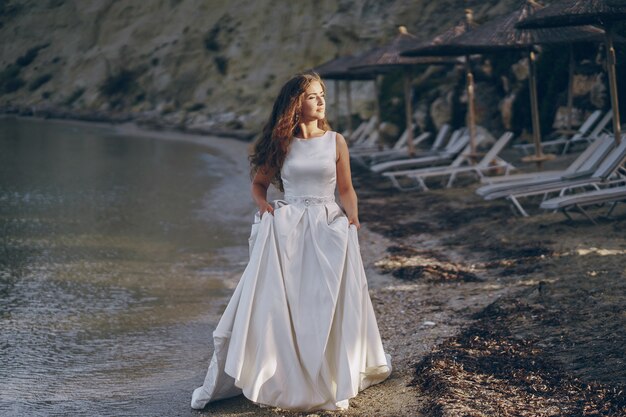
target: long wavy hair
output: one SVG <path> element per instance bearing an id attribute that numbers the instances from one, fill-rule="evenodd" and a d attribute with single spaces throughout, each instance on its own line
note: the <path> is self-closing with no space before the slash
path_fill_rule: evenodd
<path id="1" fill-rule="evenodd" d="M 251 179 L 260 170 L 267 173 L 273 173 L 271 181 L 279 190 L 284 191 L 280 172 L 293 138 L 298 133 L 302 101 L 307 89 L 312 82 L 318 81 L 325 93 L 326 88 L 320 76 L 314 72 L 308 72 L 295 75 L 283 85 L 278 96 L 275 100 L 271 114 L 263 129 L 262 134 L 253 147 L 253 151 L 249 157 L 251 168 Z M 326 117 L 318 121 L 318 127 L 323 130 L 331 130 Z"/>

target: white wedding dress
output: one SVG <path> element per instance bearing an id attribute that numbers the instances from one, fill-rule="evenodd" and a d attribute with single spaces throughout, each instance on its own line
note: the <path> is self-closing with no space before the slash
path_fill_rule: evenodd
<path id="1" fill-rule="evenodd" d="M 347 218 L 334 199 L 336 180 L 336 133 L 328 131 L 323 136 L 309 139 L 294 139 L 281 171 L 285 193 L 284 200 L 276 200 L 274 215 L 266 214 L 260 220 L 257 212 L 250 238 L 250 260 L 219 323 L 213 333 L 214 351 L 203 386 L 193 391 L 191 407 L 200 410 L 209 402 L 242 394 L 256 403 L 297 410 L 333 410 L 347 408 L 349 398 L 356 396 L 359 391 L 386 379 L 391 371 L 390 358 L 384 352 L 369 294 L 360 254 L 356 227 L 349 225 Z"/>

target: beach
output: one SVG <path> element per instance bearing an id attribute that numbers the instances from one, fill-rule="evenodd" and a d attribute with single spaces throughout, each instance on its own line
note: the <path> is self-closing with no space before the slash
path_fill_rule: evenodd
<path id="1" fill-rule="evenodd" d="M 385 348 L 392 355 L 393 373 L 387 381 L 361 392 L 346 411 L 303 413 L 258 407 L 241 397 L 215 403 L 193 415 L 245 416 L 528 416 L 587 415 L 626 416 L 626 364 L 624 360 L 626 313 L 626 208 L 618 205 L 611 219 L 599 217 L 597 226 L 581 216 L 572 222 L 559 213 L 542 213 L 535 209 L 531 218 L 515 216 L 505 201 L 484 201 L 473 193 L 478 184 L 469 180 L 452 189 L 437 189 L 427 192 L 399 192 L 381 177 L 356 167 L 353 174 L 359 201 L 361 223 L 360 242 L 372 298 Z"/>
<path id="2" fill-rule="evenodd" d="M 626 365 L 624 361 L 626 313 L 626 208 L 619 204 L 610 219 L 601 216 L 607 209 L 591 210 L 597 216 L 597 226 L 581 216 L 572 221 L 558 213 L 545 213 L 528 203 L 532 217 L 515 216 L 506 201 L 484 201 L 474 193 L 479 183 L 463 179 L 451 190 L 436 186 L 429 192 L 399 192 L 384 178 L 355 165 L 352 176 L 359 199 L 361 227 L 359 239 L 370 292 L 385 349 L 392 357 L 393 371 L 389 379 L 360 393 L 345 411 L 294 412 L 257 406 L 242 396 L 210 404 L 199 412 L 188 407 L 192 389 L 201 383 L 212 348 L 209 337 L 228 298 L 237 283 L 247 260 L 247 235 L 254 204 L 247 198 L 249 180 L 245 155 L 249 144 L 239 140 L 136 129 L 133 125 L 101 125 L 63 122 L 48 125 L 85 129 L 109 129 L 114 134 L 211 148 L 234 174 L 219 183 L 202 203 L 200 213 L 223 211 L 224 204 L 232 208 L 219 217 L 241 241 L 220 254 L 220 302 L 211 302 L 208 295 L 179 317 L 166 312 L 163 317 L 180 320 L 184 338 L 179 343 L 193 343 L 195 351 L 184 358 L 197 368 L 177 362 L 170 363 L 172 378 L 150 394 L 156 403 L 143 406 L 147 416 L 159 408 L 165 415 L 282 416 L 626 416 Z M 215 275 L 202 258 L 195 258 L 192 269 Z M 544 167 L 549 170 L 566 164 L 576 155 L 570 155 Z M 505 157 L 528 171 L 534 167 L 519 165 L 512 153 Z M 135 415 L 108 407 L 106 411 L 120 415 Z M 159 382 L 170 375 L 156 373 Z M 269 197 L 280 198 L 274 190 Z M 190 275 L 188 283 L 198 280 Z"/>
<path id="3" fill-rule="evenodd" d="M 197 416 L 626 417 L 626 204 L 587 207 L 594 218 L 540 210 L 541 196 L 520 199 L 530 216 L 524 218 L 504 197 L 490 202 L 477 195 L 480 180 L 460 175 L 452 189 L 428 176 L 457 168 L 479 169 L 490 175 L 558 170 L 547 182 L 583 188 L 621 187 L 592 194 L 614 198 L 626 180 L 626 160 L 611 147 L 624 139 L 625 54 L 626 0 L 551 2 L 501 0 L 293 2 L 276 8 L 276 1 L 190 0 L 120 2 L 0 1 L 0 32 L 8 40 L 0 57 L 0 219 L 0 416 Z M 294 368 L 316 374 L 307 363 L 325 356 L 335 372 L 320 371 L 314 390 L 353 395 L 341 385 L 343 370 L 357 379 L 385 362 L 377 335 L 360 311 L 371 317 L 366 290 L 371 298 L 384 348 L 394 368 L 389 378 L 351 398 L 347 410 L 299 412 L 257 405 L 241 395 L 194 410 L 190 404 L 193 390 L 202 384 L 213 353 L 213 334 L 240 281 L 260 295 L 239 304 L 271 315 L 236 313 L 261 337 L 241 343 L 266 359 L 263 343 L 296 338 L 294 350 L 275 344 L 266 351 L 282 354 L 276 368 L 252 373 L 262 401 L 275 404 L 318 404 L 315 393 L 294 389 Z M 297 145 L 287 149 L 284 140 L 327 138 L 330 128 L 344 134 L 352 149 L 352 176 L 359 203 L 359 243 L 332 245 L 321 207 L 307 209 L 311 223 L 286 215 L 286 233 L 261 234 L 277 257 L 260 245 L 252 224 L 265 186 L 251 185 L 250 154 L 255 140 L 262 139 L 258 165 L 288 174 L 290 164 L 311 166 L 286 181 L 289 204 L 327 204 L 336 185 L 352 201 L 343 148 L 330 142 L 299 158 Z M 388 157 L 407 153 L 429 163 L 448 164 L 415 179 L 423 190 L 398 191 L 383 174 Z M 284 373 L 302 402 L 272 399 L 269 379 Z M 343 346 L 335 334 L 349 335 L 370 352 L 359 375 L 356 348 Z M 247 285 L 247 277 L 259 278 L 248 259 L 270 278 L 292 271 L 277 285 Z M 279 309 L 274 290 L 285 284 L 286 303 Z M 355 252 L 358 245 L 367 277 L 366 289 Z M 270 186 L 268 202 L 285 197 Z M 274 311 L 290 314 L 281 327 Z M 333 343 L 343 348 L 341 355 L 330 354 Z M 353 201 L 345 202 L 353 222 Z M 279 274 L 268 273 L 271 259 Z M 374 173 L 366 163 L 380 162 Z M 355 299 L 367 309 L 352 308 Z M 337 222 L 338 236 L 347 231 Z"/>

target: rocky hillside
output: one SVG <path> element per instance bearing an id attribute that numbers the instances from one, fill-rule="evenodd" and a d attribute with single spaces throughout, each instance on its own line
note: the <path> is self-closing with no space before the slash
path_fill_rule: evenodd
<path id="1" fill-rule="evenodd" d="M 464 7 L 472 7 L 477 21 L 484 20 L 512 11 L 520 3 L 516 0 L 321 0 L 316 2 L 277 0 L 154 0 L 132 1 L 97 0 L 1 0 L 0 5 L 0 37 L 3 41 L 0 58 L 0 107 L 6 112 L 13 111 L 101 119 L 125 120 L 131 118 L 141 121 L 172 126 L 195 126 L 218 129 L 257 129 L 269 111 L 268 107 L 282 82 L 291 74 L 317 65 L 338 55 L 365 50 L 395 36 L 397 25 L 404 24 L 416 35 L 425 37 L 436 34 L 462 19 Z M 372 99 L 371 87 L 364 85 L 355 87 L 357 99 L 364 104 Z"/>

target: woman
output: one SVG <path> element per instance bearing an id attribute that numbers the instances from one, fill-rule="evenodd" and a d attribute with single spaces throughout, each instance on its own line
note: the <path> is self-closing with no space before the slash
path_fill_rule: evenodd
<path id="1" fill-rule="evenodd" d="M 348 150 L 345 139 L 339 134 L 331 131 L 325 117 L 324 84 L 317 74 L 299 74 L 285 84 L 274 104 L 272 113 L 250 158 L 253 176 L 252 195 L 259 208 L 250 238 L 250 260 L 232 297 L 213 335 L 215 348 L 203 387 L 194 390 L 191 407 L 201 409 L 209 402 L 242 394 L 256 403 L 294 410 L 345 409 L 358 391 L 387 378 L 391 371 L 389 357 L 384 353 L 371 302 L 358 246 L 357 231 L 359 225 L 356 193 L 352 186 Z M 267 200 L 267 189 L 272 183 L 284 192 L 284 199 L 271 204 Z M 336 187 L 346 214 L 334 201 Z"/>

